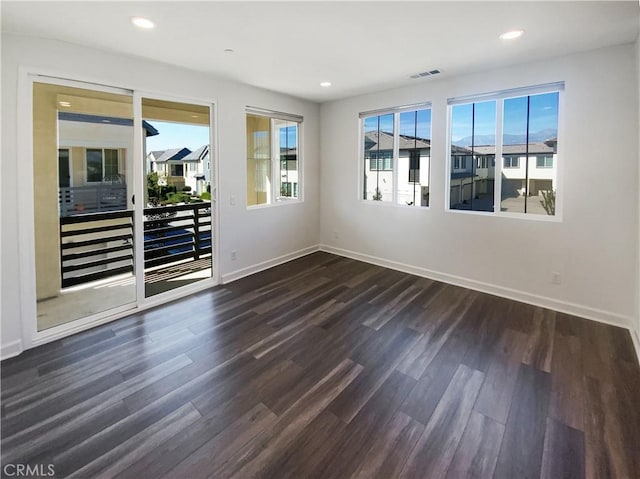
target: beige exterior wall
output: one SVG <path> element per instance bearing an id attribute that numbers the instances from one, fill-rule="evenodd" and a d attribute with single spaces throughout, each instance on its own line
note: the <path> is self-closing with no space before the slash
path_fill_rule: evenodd
<path id="1" fill-rule="evenodd" d="M 132 101 L 130 97 L 119 95 L 35 82 L 33 92 L 33 166 L 35 249 L 36 279 L 36 293 L 38 301 L 59 295 L 61 284 L 58 197 L 58 151 L 59 147 L 57 109 L 80 113 L 99 114 L 128 118 L 132 116 Z M 73 187 L 85 185 L 85 147 L 73 146 L 59 146 L 70 149 L 70 166 Z M 119 148 L 120 170 L 122 174 L 126 174 L 127 149 Z M 68 102 L 70 107 L 59 106 L 61 102 Z"/>
<path id="2" fill-rule="evenodd" d="M 33 150 L 34 214 L 36 281 L 37 299 L 42 299 L 58 295 L 60 288 L 59 232 L 58 217 L 57 124 L 57 87 L 43 84 L 34 83 L 33 130 L 34 139 Z"/>
<path id="3" fill-rule="evenodd" d="M 266 117 L 247 115 L 247 128 L 246 130 L 247 140 L 247 206 L 249 206 L 268 203 L 268 197 L 271 187 L 270 182 L 271 178 L 270 161 L 270 119 Z M 265 142 L 259 144 L 255 141 L 254 132 L 267 132 Z M 263 172 L 267 174 L 265 179 L 267 184 L 260 187 L 261 180 L 258 175 L 263 176 Z M 255 191 L 258 186 L 261 191 Z"/>
<path id="4" fill-rule="evenodd" d="M 71 147 L 70 150 L 70 163 L 72 170 L 73 186 L 82 186 L 85 182 L 85 162 L 84 158 L 85 154 L 85 148 L 81 147 Z"/>

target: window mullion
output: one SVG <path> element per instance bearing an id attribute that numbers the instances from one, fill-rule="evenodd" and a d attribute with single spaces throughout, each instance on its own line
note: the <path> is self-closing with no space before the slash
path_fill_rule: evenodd
<path id="1" fill-rule="evenodd" d="M 392 165 L 393 175 L 392 200 L 393 204 L 398 204 L 398 174 L 399 152 L 399 141 L 400 113 L 396 112 L 393 117 L 393 129 L 394 133 L 393 138 L 393 142 Z"/>
<path id="2" fill-rule="evenodd" d="M 277 189 L 280 178 L 279 163 L 280 160 L 277 155 L 276 148 L 278 144 L 274 118 L 269 119 L 269 128 L 271 131 L 271 169 L 271 198 L 268 199 L 267 204 L 274 204 L 278 196 Z"/>
<path id="3" fill-rule="evenodd" d="M 494 183 L 494 213 L 499 213 L 501 209 L 502 171 L 503 165 L 502 143 L 503 131 L 503 108 L 504 100 L 496 100 L 496 122 L 495 145 L 495 152 Z"/>

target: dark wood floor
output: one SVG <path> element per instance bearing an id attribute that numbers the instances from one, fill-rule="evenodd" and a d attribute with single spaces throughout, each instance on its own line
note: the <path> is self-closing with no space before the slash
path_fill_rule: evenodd
<path id="1" fill-rule="evenodd" d="M 617 328 L 323 253 L 318 253 L 142 314 L 135 315 L 25 353 L 2 363 L 2 463 L 54 464 L 56 477 L 197 478 L 303 478 L 486 477 L 507 478 L 640 477 L 640 373 L 628 331 Z"/>

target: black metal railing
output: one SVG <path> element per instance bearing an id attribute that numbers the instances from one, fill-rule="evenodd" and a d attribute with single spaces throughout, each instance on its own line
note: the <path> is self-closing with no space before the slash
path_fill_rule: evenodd
<path id="1" fill-rule="evenodd" d="M 134 268 L 133 255 L 133 212 L 127 210 L 104 213 L 95 213 L 70 216 L 60 218 L 60 242 L 61 280 L 63 288 L 133 272 Z"/>
<path id="2" fill-rule="evenodd" d="M 212 253 L 212 227 L 210 202 L 199 202 L 188 204 L 146 208 L 145 211 L 144 232 L 145 269 L 179 261 L 190 260 L 198 260 L 201 256 Z"/>
<path id="3" fill-rule="evenodd" d="M 98 183 L 96 184 L 73 187 L 59 187 L 59 203 L 60 217 L 65 217 L 73 215 L 82 215 L 90 213 L 127 210 L 127 188 L 125 184 Z"/>
<path id="4" fill-rule="evenodd" d="M 60 218 L 60 239 L 61 283 L 64 288 L 102 279 L 134 271 L 134 250 L 133 211 L 124 210 L 110 212 L 77 214 Z M 144 265 L 145 269 L 188 260 L 198 260 L 212 252 L 212 227 L 210 202 L 199 202 L 191 204 L 144 208 Z"/>

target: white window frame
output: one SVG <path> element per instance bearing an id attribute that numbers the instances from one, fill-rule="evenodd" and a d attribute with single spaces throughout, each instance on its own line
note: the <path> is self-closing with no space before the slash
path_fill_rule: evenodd
<path id="1" fill-rule="evenodd" d="M 558 92 L 558 138 L 564 138 L 564 95 L 565 85 L 563 81 L 538 85 L 522 87 L 481 94 L 452 98 L 447 99 L 447 134 L 446 153 L 445 212 L 456 214 L 466 214 L 552 222 L 562 222 L 564 183 L 564 166 L 567 160 L 564 154 L 564 140 L 559 141 L 556 157 L 564 160 L 556 163 L 556 207 L 554 216 L 526 213 L 501 211 L 501 205 L 503 158 L 502 150 L 503 116 L 504 100 L 508 99 L 554 92 Z M 494 212 L 454 209 L 450 208 L 451 171 L 451 146 L 452 114 L 453 106 L 457 105 L 482 102 L 496 100 L 495 165 L 494 198 Z"/>
<path id="2" fill-rule="evenodd" d="M 432 115 L 429 136 L 432 137 L 433 127 L 433 110 L 431 101 L 421 103 L 368 111 L 359 113 L 359 125 L 358 186 L 357 190 L 358 194 L 358 199 L 361 203 L 368 204 L 374 204 L 386 207 L 395 206 L 393 207 L 408 208 L 418 210 L 428 210 L 431 206 L 431 199 L 428 206 L 414 205 L 404 205 L 398 202 L 398 186 L 399 174 L 398 169 L 399 161 L 400 113 L 424 110 L 431 110 Z M 391 170 L 384 169 L 370 170 L 371 171 L 392 171 L 392 201 L 379 201 L 364 199 L 364 177 L 365 173 L 364 142 L 364 123 L 367 118 L 386 115 L 393 114 L 393 144 L 391 162 Z M 430 190 L 432 182 L 431 167 L 432 156 L 431 149 L 429 157 L 429 161 L 428 182 Z M 376 162 L 381 160 L 377 157 Z M 420 171 L 419 167 L 416 171 Z"/>
<path id="3" fill-rule="evenodd" d="M 543 154 L 545 155 L 537 155 L 536 158 L 536 169 L 548 169 L 553 168 L 554 160 L 554 159 L 553 155 Z M 542 159 L 543 166 L 538 166 L 538 160 L 539 160 Z M 551 163 L 550 167 L 549 163 Z"/>
<path id="4" fill-rule="evenodd" d="M 516 169 L 520 168 L 520 157 L 516 155 L 505 155 L 507 156 L 503 156 L 503 168 L 506 169 Z M 509 166 L 505 166 L 506 162 L 507 164 L 507 158 L 508 160 Z M 515 161 L 515 167 L 514 164 L 514 159 Z"/>
<path id="5" fill-rule="evenodd" d="M 303 132 L 304 116 L 247 106 L 245 112 L 245 116 L 250 115 L 267 117 L 270 121 L 270 151 L 271 173 L 271 190 L 267 199 L 267 202 L 254 205 L 247 205 L 247 209 L 257 209 L 282 205 L 300 203 L 304 201 L 303 196 L 304 192 L 303 181 L 304 183 L 303 166 Z M 298 197 L 286 197 L 280 195 L 281 176 L 279 152 L 276 146 L 276 132 L 274 126 L 276 120 L 281 120 L 297 123 L 297 175 L 298 177 L 297 186 Z M 292 193 L 293 191 L 293 181 L 289 180 L 292 185 Z M 246 177 L 245 179 L 245 190 L 246 188 Z"/>

